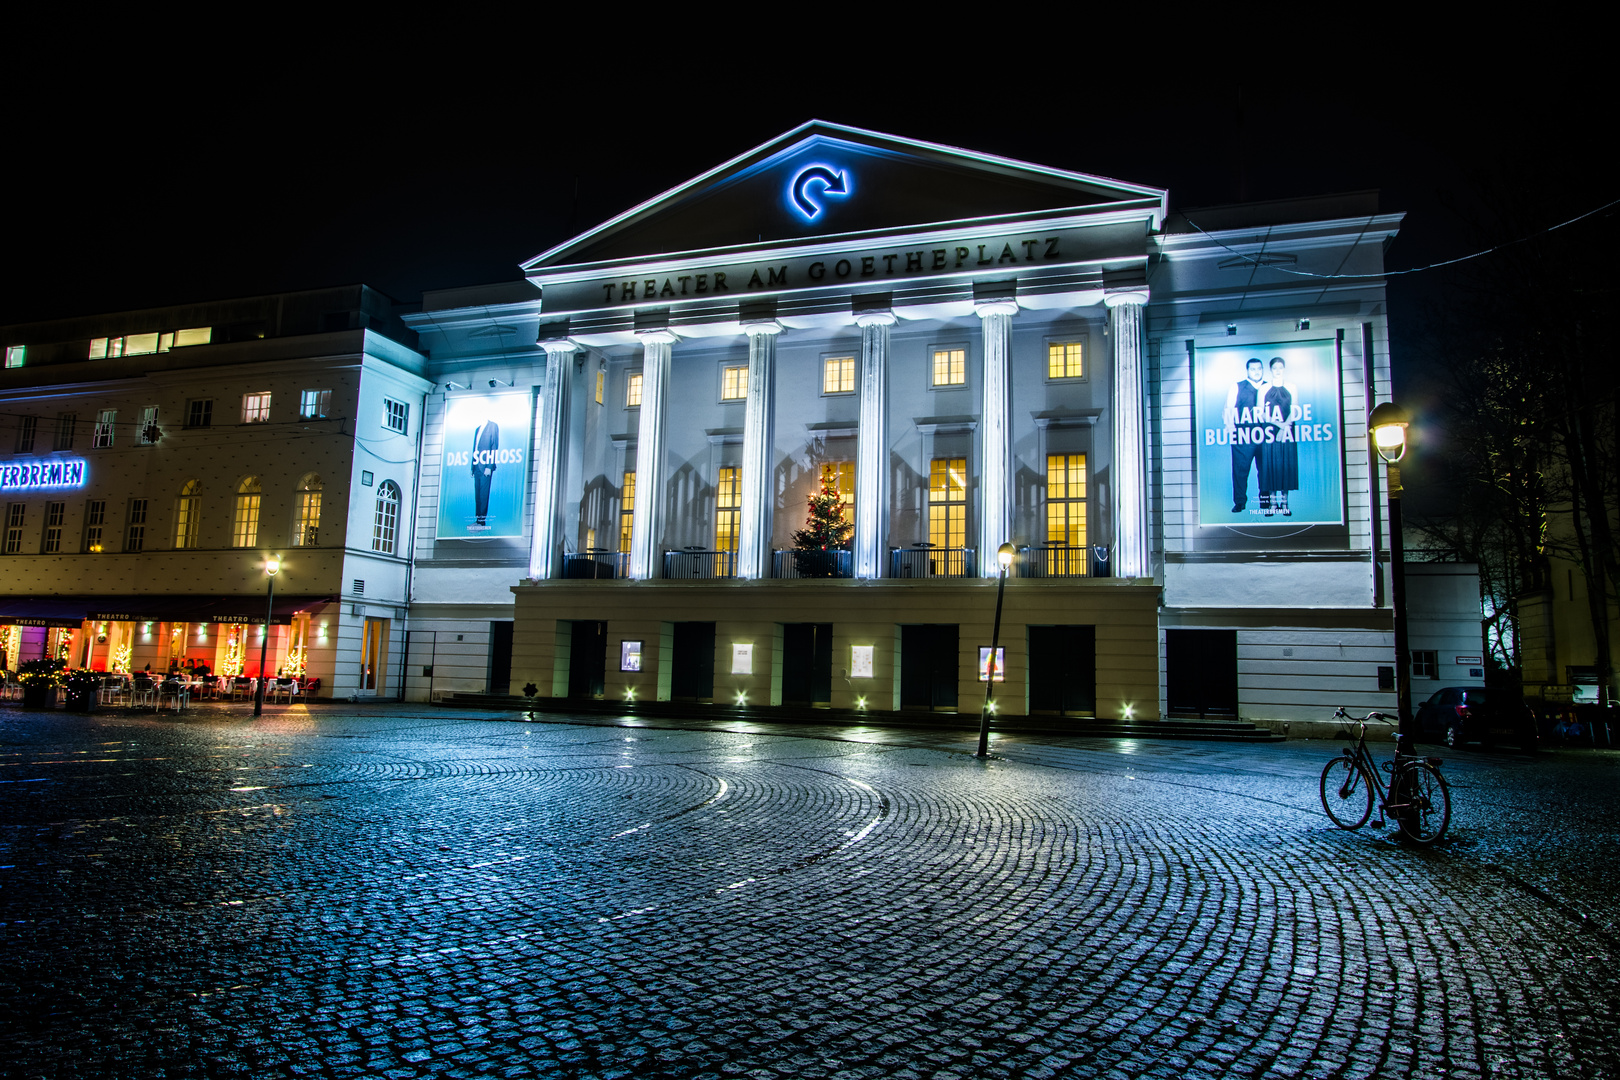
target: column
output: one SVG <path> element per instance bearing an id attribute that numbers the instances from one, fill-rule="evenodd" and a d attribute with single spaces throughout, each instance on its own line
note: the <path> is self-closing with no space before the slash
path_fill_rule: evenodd
<path id="1" fill-rule="evenodd" d="M 1009 299 L 975 304 L 975 310 L 981 319 L 983 342 L 982 406 L 979 427 L 981 449 L 978 482 L 978 566 L 981 577 L 998 577 L 997 551 L 1002 544 L 1012 540 L 1013 503 L 1011 439 L 1010 362 L 1010 319 L 1018 312 L 1017 302 Z"/>
<path id="2" fill-rule="evenodd" d="M 1109 310 L 1109 333 L 1113 356 L 1113 490 L 1114 548 L 1111 559 L 1113 575 L 1125 578 L 1151 577 L 1148 532 L 1146 465 L 1147 453 L 1145 366 L 1142 313 L 1149 294 L 1144 290 L 1133 290 L 1107 295 L 1104 300 Z"/>
<path id="3" fill-rule="evenodd" d="M 783 328 L 775 319 L 743 324 L 749 340 L 749 364 L 740 495 L 741 515 L 736 577 L 751 580 L 768 578 L 771 573 L 774 496 L 774 380 L 777 336 Z"/>
<path id="4" fill-rule="evenodd" d="M 635 580 L 652 580 L 662 575 L 660 545 L 665 496 L 663 479 L 664 467 L 664 427 L 672 344 L 678 339 L 666 329 L 641 332 L 644 354 L 642 392 L 636 453 L 636 495 L 632 518 L 630 577 Z"/>
<path id="5" fill-rule="evenodd" d="M 537 464 L 535 507 L 529 561 L 529 578 L 544 581 L 559 575 L 560 568 L 563 513 L 562 501 L 567 459 L 572 355 L 578 346 L 563 339 L 542 342 L 547 358 L 542 390 L 536 404 Z"/>
<path id="6" fill-rule="evenodd" d="M 888 512 L 889 508 L 886 373 L 890 328 L 896 320 L 891 311 L 862 313 L 856 320 L 862 332 L 862 346 L 859 425 L 857 443 L 856 492 L 856 519 L 853 540 L 854 578 L 869 580 L 881 578 L 887 573 Z"/>

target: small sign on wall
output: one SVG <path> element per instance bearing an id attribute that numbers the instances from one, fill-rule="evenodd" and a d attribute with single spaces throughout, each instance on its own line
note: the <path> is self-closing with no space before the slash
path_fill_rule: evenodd
<path id="1" fill-rule="evenodd" d="M 736 675 L 752 675 L 753 644 L 733 644 L 731 674 Z"/>
<path id="2" fill-rule="evenodd" d="M 642 654 L 643 642 L 639 640 L 621 640 L 621 662 L 620 671 L 625 672 L 638 672 L 642 670 Z"/>
<path id="3" fill-rule="evenodd" d="M 1456 657 L 1456 664 L 1460 666 L 1480 665 L 1482 662 L 1482 657 L 1477 655 L 1467 656 L 1460 655 Z"/>
<path id="4" fill-rule="evenodd" d="M 874 678 L 874 663 L 875 645 L 853 645 L 851 651 L 850 678 Z"/>
<path id="5" fill-rule="evenodd" d="M 991 650 L 989 646 L 979 647 L 979 660 L 978 681 L 983 682 L 989 681 L 989 663 Z M 1005 646 L 996 646 L 995 682 L 1005 682 Z"/>

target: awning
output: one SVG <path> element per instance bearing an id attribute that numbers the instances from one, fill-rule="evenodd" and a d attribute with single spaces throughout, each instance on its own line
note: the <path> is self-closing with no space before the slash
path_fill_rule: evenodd
<path id="1" fill-rule="evenodd" d="M 0 596 L 0 624 L 78 626 L 82 621 L 234 623 L 263 623 L 266 610 L 264 596 L 150 594 L 129 596 L 38 597 Z M 289 624 L 294 616 L 339 598 L 331 595 L 301 596 L 275 596 L 269 620 L 275 624 Z"/>

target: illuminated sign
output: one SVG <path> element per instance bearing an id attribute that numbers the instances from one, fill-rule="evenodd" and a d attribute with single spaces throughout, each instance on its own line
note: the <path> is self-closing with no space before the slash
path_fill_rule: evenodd
<path id="1" fill-rule="evenodd" d="M 732 666 L 731 673 L 735 675 L 753 675 L 753 644 L 734 644 L 732 648 Z"/>
<path id="2" fill-rule="evenodd" d="M 989 682 L 989 668 L 991 649 L 987 646 L 980 646 L 979 651 L 979 663 L 978 682 Z M 1005 646 L 997 646 L 995 654 L 996 659 L 995 682 L 1005 682 Z"/>
<path id="3" fill-rule="evenodd" d="M 437 529 L 437 538 L 466 538 L 523 537 L 523 513 L 529 458 L 529 438 L 533 410 L 529 393 L 457 394 L 449 398 L 445 422 Z"/>
<path id="4" fill-rule="evenodd" d="M 874 678 L 874 662 L 875 646 L 869 645 L 852 645 L 850 676 L 856 678 Z"/>
<path id="5" fill-rule="evenodd" d="M 1340 413 L 1340 375 L 1333 341 L 1197 348 L 1195 367 L 1199 524 L 1205 526 L 1292 526 L 1343 523 L 1343 446 Z"/>
<path id="6" fill-rule="evenodd" d="M 84 459 L 72 458 L 62 458 L 0 465 L 0 491 L 18 491 L 49 488 L 80 487 L 86 482 L 87 463 Z"/>
<path id="7" fill-rule="evenodd" d="M 621 664 L 620 671 L 625 672 L 638 672 L 642 670 L 643 641 L 639 640 L 621 640 Z"/>
<path id="8" fill-rule="evenodd" d="M 810 188 L 812 184 L 820 184 L 822 196 L 833 195 L 847 197 L 850 189 L 845 172 L 835 172 L 829 167 L 817 164 L 802 169 L 794 176 L 788 187 L 791 205 L 808 220 L 814 220 L 821 212 L 822 206 L 811 197 Z"/>

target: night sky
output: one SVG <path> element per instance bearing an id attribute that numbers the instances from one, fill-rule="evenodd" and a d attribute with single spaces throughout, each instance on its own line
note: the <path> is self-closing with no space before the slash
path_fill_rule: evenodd
<path id="1" fill-rule="evenodd" d="M 1575 52 L 1537 73 L 1485 61 L 1458 74 L 1338 52 L 1307 61 L 1323 78 L 1289 79 L 1284 68 L 1152 63 L 1145 82 L 1038 77 L 1027 82 L 940 79 L 799 77 L 790 64 L 757 72 L 774 93 L 703 94 L 745 74 L 697 65 L 641 81 L 639 69 L 608 79 L 586 62 L 502 71 L 502 55 L 465 56 L 452 68 L 354 49 L 288 59 L 215 55 L 204 67 L 160 66 L 139 79 L 107 79 L 64 95 L 61 82 L 22 78 L 9 110 L 9 200 L 0 324 L 361 281 L 408 302 L 429 289 L 518 278 L 517 263 L 812 117 L 1168 188 L 1174 209 L 1377 187 L 1383 208 L 1409 214 L 1386 265 L 1401 269 L 1467 253 L 1516 228 L 1551 224 L 1615 197 L 1604 145 L 1613 138 L 1613 92 Z M 1390 280 L 1398 382 L 1422 409 L 1438 362 L 1423 329 L 1456 280 L 1449 270 Z M 1491 199 L 1504 190 L 1519 192 L 1520 220 L 1495 220 Z M 352 69 L 339 80 L 328 69 L 341 56 Z"/>

